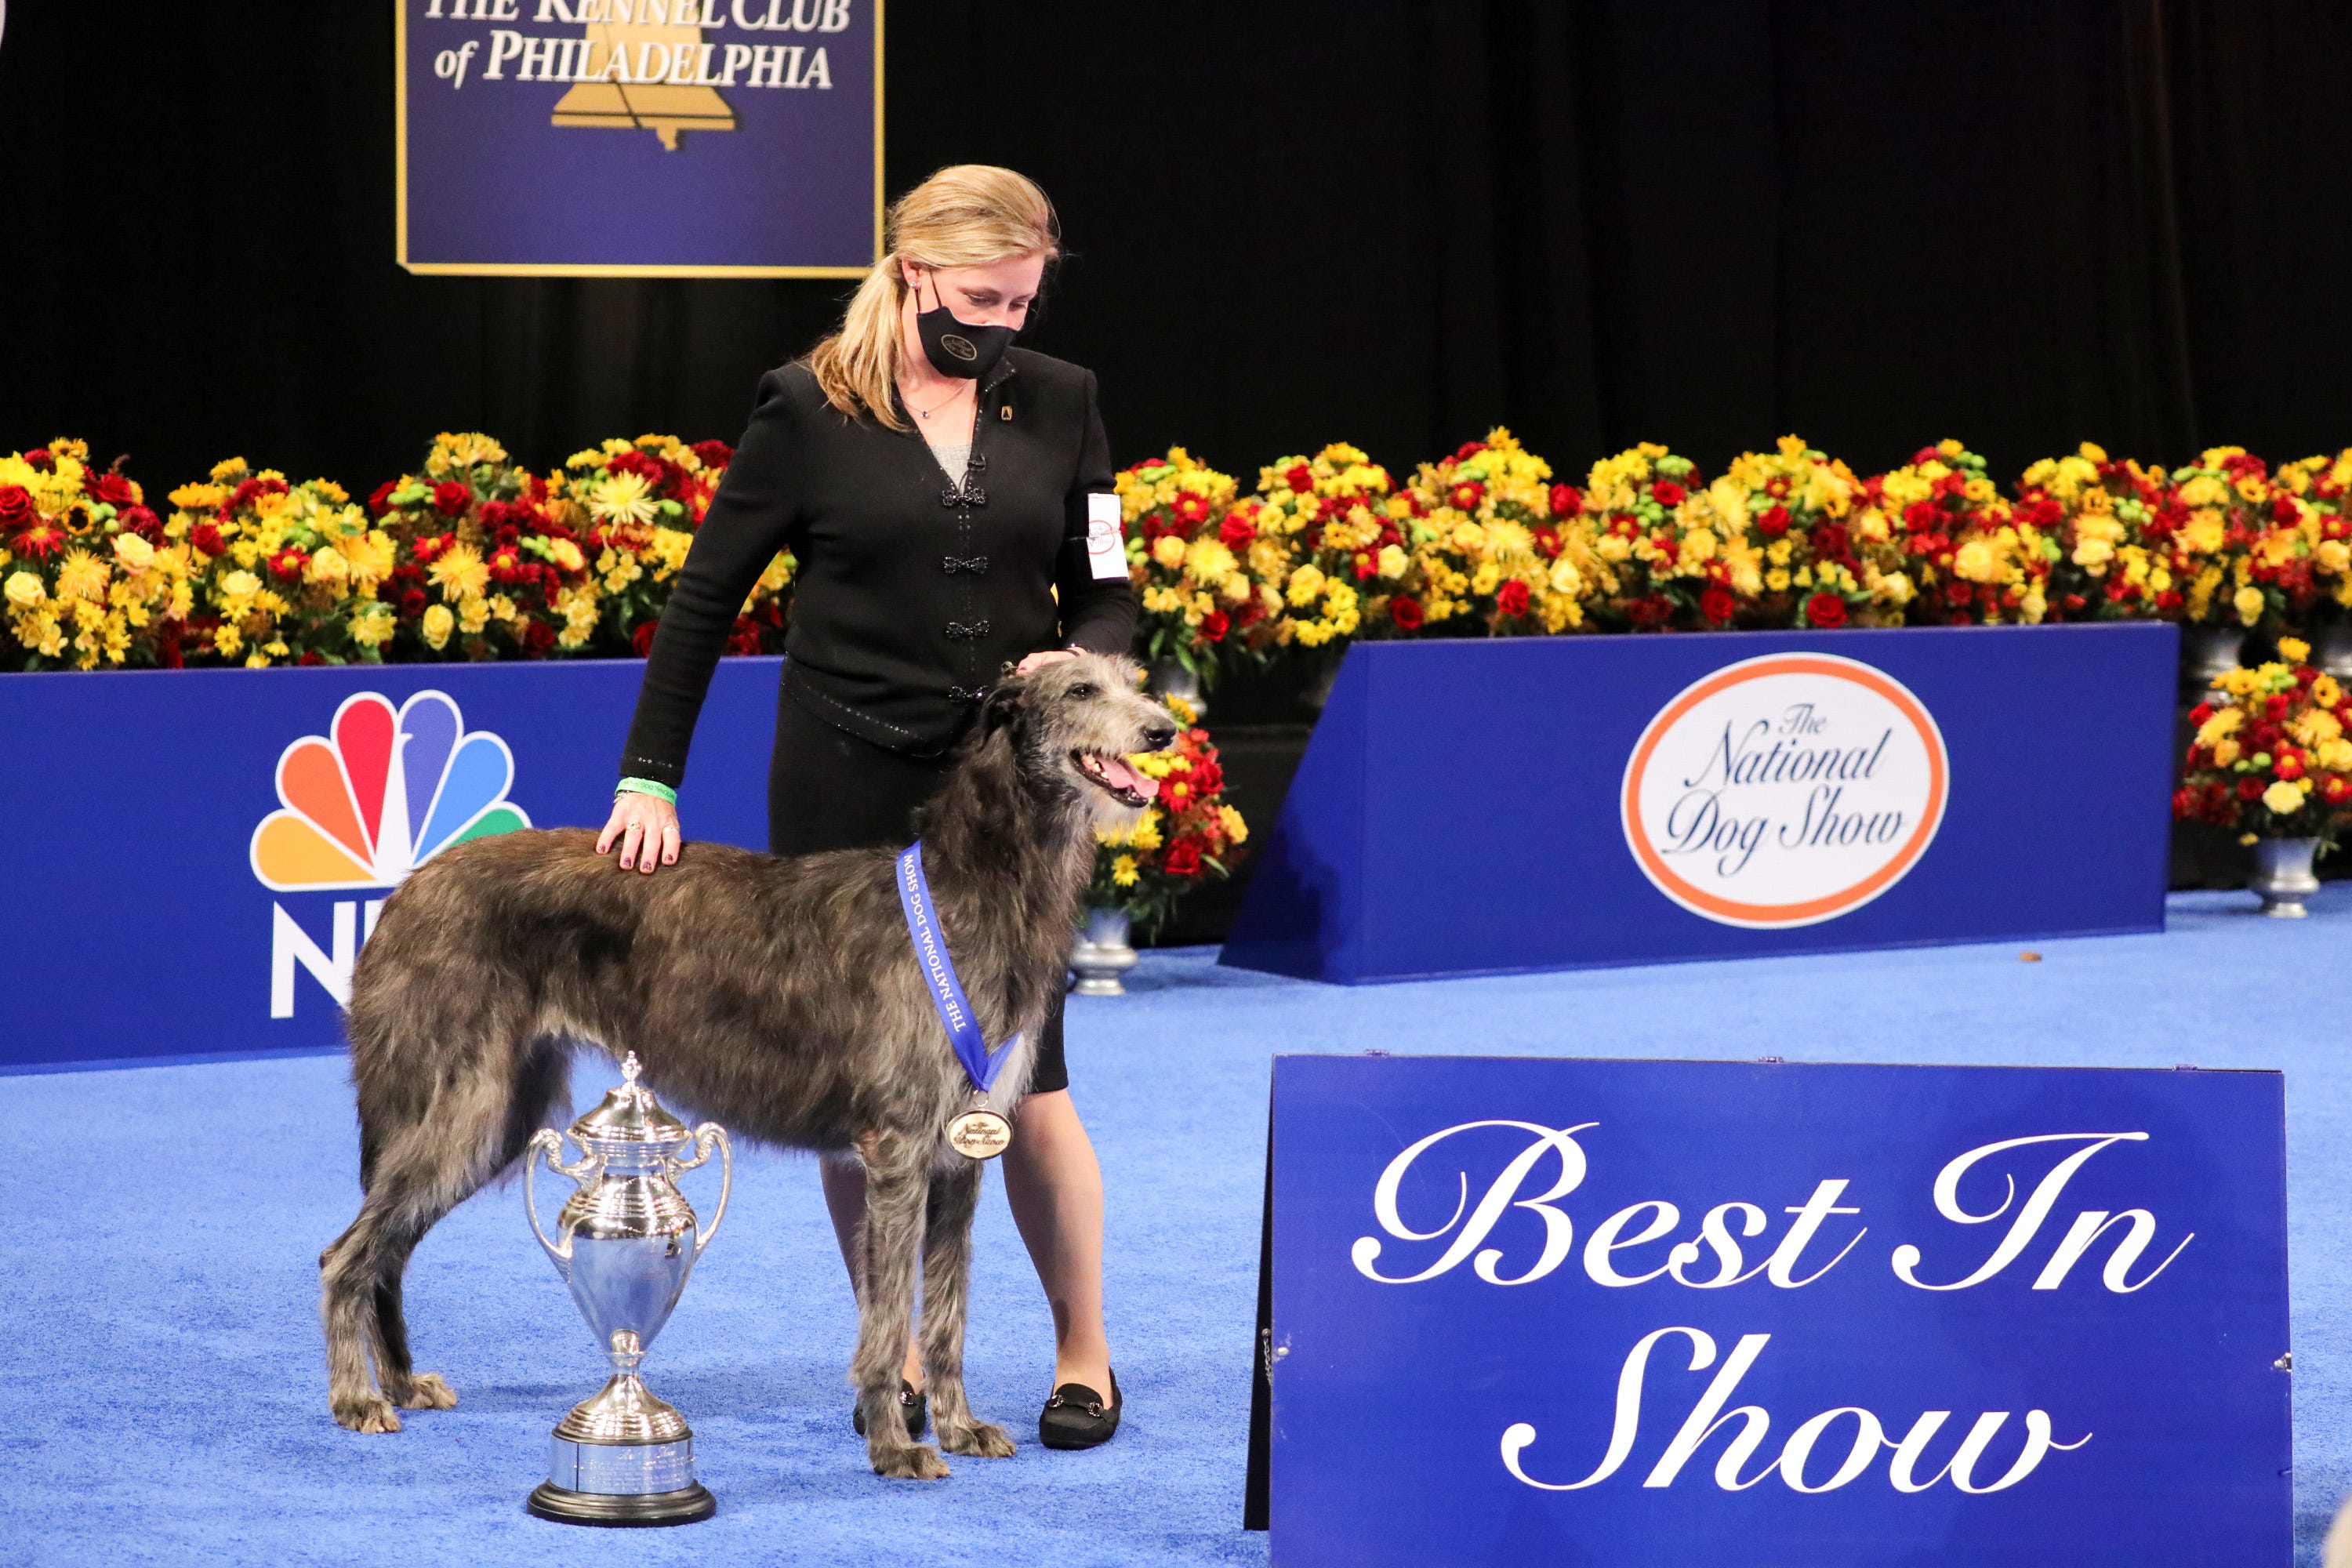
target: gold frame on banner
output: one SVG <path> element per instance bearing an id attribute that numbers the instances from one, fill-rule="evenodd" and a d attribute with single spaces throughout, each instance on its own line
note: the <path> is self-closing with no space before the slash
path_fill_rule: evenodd
<path id="1" fill-rule="evenodd" d="M 406 58 L 405 0 L 393 0 L 395 16 L 395 185 L 396 264 L 414 276 L 533 276 L 541 277 L 805 279 L 864 277 L 873 263 L 852 267 L 644 265 L 635 264 L 415 262 L 409 259 Z M 874 11 L 873 249 L 876 260 L 882 255 L 885 205 L 884 163 L 885 0 L 869 0 Z"/>

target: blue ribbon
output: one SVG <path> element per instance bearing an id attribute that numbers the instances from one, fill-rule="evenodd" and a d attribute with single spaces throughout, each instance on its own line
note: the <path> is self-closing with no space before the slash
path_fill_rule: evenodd
<path id="1" fill-rule="evenodd" d="M 971 1009 L 941 934 L 922 865 L 919 839 L 898 855 L 896 881 L 899 900 L 919 964 L 930 989 L 932 999 L 956 1053 L 973 1084 L 984 1093 L 990 1087 L 1017 1035 L 992 1056 Z"/>

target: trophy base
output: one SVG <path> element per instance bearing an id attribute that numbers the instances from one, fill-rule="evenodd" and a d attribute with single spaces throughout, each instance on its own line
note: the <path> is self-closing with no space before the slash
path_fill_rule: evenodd
<path id="1" fill-rule="evenodd" d="M 716 1512 L 716 1500 L 699 1482 L 677 1490 L 656 1493 L 617 1494 L 572 1491 L 544 1481 L 530 1494 L 526 1505 L 530 1514 L 555 1522 L 602 1527 L 656 1527 L 691 1523 L 709 1519 Z"/>

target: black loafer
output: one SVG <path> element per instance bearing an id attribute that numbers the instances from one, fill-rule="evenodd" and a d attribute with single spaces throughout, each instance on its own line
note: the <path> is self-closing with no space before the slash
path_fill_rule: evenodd
<path id="1" fill-rule="evenodd" d="M 1093 1447 L 1108 1440 L 1118 1428 L 1123 1405 L 1114 1371 L 1111 1375 L 1111 1398 L 1107 1406 L 1098 1393 L 1087 1385 L 1073 1383 L 1062 1384 L 1046 1401 L 1039 1423 L 1040 1440 L 1046 1447 L 1069 1450 Z"/>
<path id="2" fill-rule="evenodd" d="M 921 1437 L 929 1418 L 927 1394 L 914 1389 L 909 1382 L 902 1378 L 898 1397 L 908 1435 L 910 1439 Z M 862 1437 L 866 1430 L 862 1410 L 853 1405 L 853 1428 Z"/>

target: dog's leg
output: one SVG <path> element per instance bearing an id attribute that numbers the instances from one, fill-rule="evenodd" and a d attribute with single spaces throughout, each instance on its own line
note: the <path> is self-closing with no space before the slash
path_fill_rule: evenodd
<path id="1" fill-rule="evenodd" d="M 910 1326 L 918 1256 L 923 1222 L 929 1148 L 905 1133 L 887 1129 L 864 1135 L 859 1147 L 866 1175 L 866 1215 L 858 1237 L 861 1262 L 860 1331 L 851 1374 L 866 1427 L 869 1460 L 877 1474 L 894 1479 L 940 1479 L 950 1473 L 936 1448 L 910 1440 L 897 1395 Z"/>
<path id="2" fill-rule="evenodd" d="M 971 1226 L 982 1184 L 982 1164 L 958 1155 L 950 1155 L 948 1167 L 933 1171 L 925 1218 L 924 1289 L 921 1333 L 927 1391 L 940 1447 L 948 1453 L 989 1458 L 1009 1458 L 1016 1451 L 1007 1431 L 1000 1426 L 977 1420 L 967 1406 L 963 1377 L 963 1345 L 967 1309 Z"/>

